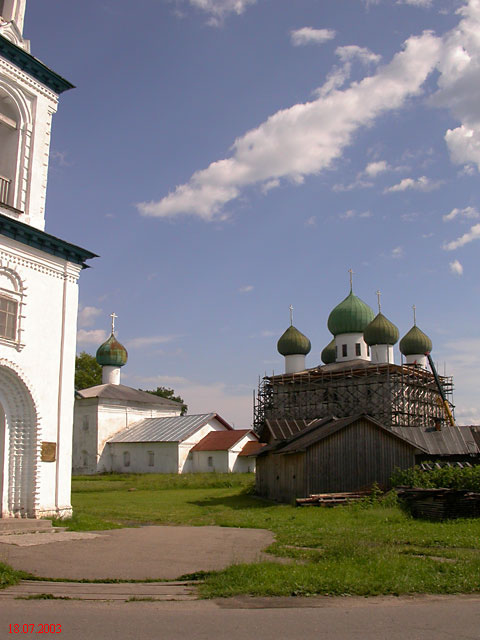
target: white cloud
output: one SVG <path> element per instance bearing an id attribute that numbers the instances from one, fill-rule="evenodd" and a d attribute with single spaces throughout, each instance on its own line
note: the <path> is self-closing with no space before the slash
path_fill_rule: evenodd
<path id="1" fill-rule="evenodd" d="M 366 211 L 358 213 L 357 211 L 353 210 L 347 210 L 347 211 L 339 215 L 339 218 L 344 219 L 345 219 L 362 218 L 360 219 L 370 218 L 372 215 L 370 211 Z"/>
<path id="2" fill-rule="evenodd" d="M 450 250 L 454 250 L 467 244 L 475 240 L 480 238 L 480 224 L 475 224 L 477 225 L 472 226 L 470 230 L 455 240 L 445 244 L 443 249 Z"/>
<path id="3" fill-rule="evenodd" d="M 235 141 L 231 157 L 214 162 L 206 169 L 197 171 L 188 182 L 179 186 L 171 193 L 157 202 L 146 202 L 136 205 L 143 215 L 166 218 L 184 214 L 194 215 L 206 221 L 217 220 L 224 205 L 237 198 L 247 186 L 280 178 L 297 179 L 320 172 L 330 167 L 333 161 L 341 156 L 343 151 L 359 128 L 370 125 L 383 113 L 401 107 L 409 97 L 418 95 L 425 80 L 437 62 L 441 41 L 430 33 L 426 32 L 418 37 L 410 37 L 401 52 L 397 53 L 389 64 L 379 68 L 375 74 L 353 83 L 343 91 L 335 91 L 315 100 L 279 111 L 259 126 Z"/>
<path id="4" fill-rule="evenodd" d="M 409 189 L 427 192 L 431 191 L 439 187 L 443 183 L 440 181 L 433 181 L 425 176 L 421 176 L 421 177 L 417 179 L 409 178 L 404 179 L 399 183 L 390 187 L 385 189 L 383 193 L 401 192 Z"/>
<path id="5" fill-rule="evenodd" d="M 316 226 L 317 221 L 316 216 L 311 216 L 305 221 L 304 225 L 308 227 L 309 226 Z"/>
<path id="6" fill-rule="evenodd" d="M 256 3 L 256 0 L 188 0 L 190 5 L 207 13 L 210 17 L 207 23 L 213 26 L 221 26 L 228 15 L 233 14 L 239 15 L 243 13 L 248 6 Z"/>
<path id="7" fill-rule="evenodd" d="M 102 310 L 93 306 L 88 306 L 79 308 L 78 317 L 78 325 L 82 328 L 90 326 L 94 323 L 96 318 L 104 312 Z"/>
<path id="8" fill-rule="evenodd" d="M 246 293 L 251 292 L 254 288 L 254 286 L 252 285 L 243 285 L 237 290 L 241 293 Z"/>
<path id="9" fill-rule="evenodd" d="M 443 221 L 450 221 L 454 219 L 458 216 L 468 218 L 478 218 L 480 214 L 478 212 L 474 207 L 469 206 L 463 209 L 454 208 L 450 213 L 443 216 Z"/>
<path id="10" fill-rule="evenodd" d="M 334 38 L 336 34 L 335 30 L 327 29 L 317 29 L 310 27 L 304 27 L 290 32 L 292 44 L 295 46 L 301 46 L 311 44 L 321 44 Z"/>
<path id="11" fill-rule="evenodd" d="M 445 358 L 448 365 L 448 374 L 454 375 L 455 391 L 454 399 L 456 407 L 455 416 L 458 424 L 480 424 L 480 403 L 473 407 L 471 403 L 478 399 L 478 372 L 480 368 L 480 339 L 476 337 L 469 337 L 456 340 L 446 343 L 443 350 L 442 358 Z"/>
<path id="12" fill-rule="evenodd" d="M 101 329 L 90 330 L 80 329 L 77 333 L 77 344 L 92 344 L 98 347 L 107 339 L 107 334 L 105 330 Z"/>
<path id="13" fill-rule="evenodd" d="M 430 8 L 432 5 L 432 0 L 397 0 L 397 4 L 405 4 L 419 7 Z"/>
<path id="14" fill-rule="evenodd" d="M 480 168 L 480 0 L 469 0 L 457 11 L 462 17 L 457 27 L 453 29 L 445 36 L 439 67 L 440 75 L 438 81 L 439 90 L 432 100 L 433 104 L 449 108 L 454 116 L 460 123 L 457 128 L 446 130 L 445 139 L 453 162 L 460 164 L 474 164 Z"/>
<path id="15" fill-rule="evenodd" d="M 452 273 L 459 276 L 463 275 L 463 267 L 461 263 L 457 260 L 453 260 L 455 261 L 449 263 L 449 267 L 451 272 Z"/>
<path id="16" fill-rule="evenodd" d="M 397 259 L 402 258 L 404 254 L 404 250 L 403 247 L 399 246 L 392 250 L 391 255 L 392 258 Z"/>
<path id="17" fill-rule="evenodd" d="M 380 161 L 375 161 L 368 164 L 364 170 L 364 174 L 371 177 L 375 177 L 379 174 L 389 170 L 390 168 L 386 161 L 382 160 Z"/>
<path id="18" fill-rule="evenodd" d="M 354 45 L 349 45 L 347 46 L 339 46 L 335 51 L 336 55 L 344 62 L 349 62 L 356 59 L 365 64 L 376 63 L 380 62 L 381 58 L 381 55 L 375 54 L 367 48 Z"/>
<path id="19" fill-rule="evenodd" d="M 129 348 L 138 348 L 149 347 L 154 345 L 170 343 L 174 341 L 181 336 L 175 335 L 158 335 L 160 336 L 139 337 L 128 340 L 127 344 Z"/>

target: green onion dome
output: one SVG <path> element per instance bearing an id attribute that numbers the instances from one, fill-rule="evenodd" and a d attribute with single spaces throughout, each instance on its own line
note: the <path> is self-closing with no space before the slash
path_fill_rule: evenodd
<path id="1" fill-rule="evenodd" d="M 350 291 L 349 295 L 339 304 L 333 309 L 328 318 L 328 328 L 334 336 L 346 333 L 362 333 L 367 326 L 374 318 L 374 312 L 368 305 Z"/>
<path id="2" fill-rule="evenodd" d="M 127 351 L 123 345 L 118 342 L 113 333 L 112 333 L 108 340 L 99 347 L 96 353 L 96 359 L 98 363 L 103 366 L 109 366 L 120 367 L 126 364 L 128 356 Z"/>
<path id="3" fill-rule="evenodd" d="M 336 362 L 336 357 L 335 342 L 333 338 L 332 341 L 322 350 L 321 355 L 321 359 L 324 364 L 330 364 Z"/>
<path id="4" fill-rule="evenodd" d="M 278 341 L 277 345 L 277 349 L 280 354 L 284 356 L 293 355 L 307 355 L 311 349 L 311 344 L 309 339 L 292 325 L 283 333 L 283 334 Z"/>
<path id="5" fill-rule="evenodd" d="M 371 346 L 376 345 L 393 345 L 399 340 L 399 329 L 391 322 L 380 312 L 379 312 L 372 322 L 368 325 L 364 331 L 364 339 L 367 345 Z"/>
<path id="6" fill-rule="evenodd" d="M 431 351 L 432 347 L 432 343 L 429 337 L 424 333 L 415 325 L 414 325 L 406 335 L 401 339 L 399 346 L 401 353 L 405 356 L 421 354 L 424 354 Z"/>

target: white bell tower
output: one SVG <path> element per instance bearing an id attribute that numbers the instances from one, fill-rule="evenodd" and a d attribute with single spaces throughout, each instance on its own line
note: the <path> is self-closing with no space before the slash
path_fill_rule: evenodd
<path id="1" fill-rule="evenodd" d="M 23 39 L 23 30 L 26 0 L 0 0 L 0 33 L 6 38 L 28 51 L 30 50 L 29 41 Z"/>
<path id="2" fill-rule="evenodd" d="M 23 25 L 26 0 L 0 0 L 0 213 L 41 230 L 45 227 L 45 207 L 49 153 L 50 135 L 53 115 L 56 111 L 59 94 L 73 86 L 30 54 L 29 42 L 23 39 Z"/>

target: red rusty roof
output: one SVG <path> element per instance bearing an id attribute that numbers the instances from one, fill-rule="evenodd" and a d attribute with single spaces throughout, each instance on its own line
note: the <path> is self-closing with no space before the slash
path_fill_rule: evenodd
<path id="1" fill-rule="evenodd" d="M 266 446 L 266 443 L 261 443 L 257 441 L 248 441 L 245 445 L 239 455 L 240 456 L 252 456 L 257 455 L 264 446 Z"/>
<path id="2" fill-rule="evenodd" d="M 246 435 L 253 432 L 249 429 L 237 430 L 224 431 L 213 431 L 209 433 L 192 448 L 191 451 L 218 451 L 222 450 L 227 451 L 232 447 Z"/>

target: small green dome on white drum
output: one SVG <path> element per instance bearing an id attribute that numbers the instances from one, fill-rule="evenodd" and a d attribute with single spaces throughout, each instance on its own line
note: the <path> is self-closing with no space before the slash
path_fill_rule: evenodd
<path id="1" fill-rule="evenodd" d="M 380 312 L 377 315 L 364 330 L 364 339 L 368 346 L 379 345 L 395 345 L 399 338 L 399 329 Z"/>
<path id="2" fill-rule="evenodd" d="M 322 350 L 321 355 L 321 360 L 325 365 L 335 363 L 336 359 L 335 341 L 334 339 Z"/>
<path id="3" fill-rule="evenodd" d="M 405 356 L 430 353 L 432 349 L 432 341 L 428 336 L 415 325 L 414 325 L 406 335 L 401 340 L 399 346 L 401 353 Z"/>
<path id="4" fill-rule="evenodd" d="M 99 347 L 96 353 L 96 359 L 98 363 L 103 366 L 116 367 L 121 367 L 126 364 L 128 357 L 127 351 L 123 345 L 119 343 L 113 333 L 112 333 L 106 342 Z"/>
<path id="5" fill-rule="evenodd" d="M 328 328 L 334 336 L 350 333 L 362 333 L 368 325 L 374 318 L 374 312 L 368 305 L 350 291 L 349 295 L 339 304 L 333 309 L 328 318 Z"/>
<path id="6" fill-rule="evenodd" d="M 278 341 L 277 345 L 277 349 L 280 354 L 284 356 L 297 355 L 306 355 L 310 352 L 311 348 L 310 340 L 295 327 L 292 324 L 283 334 Z"/>

